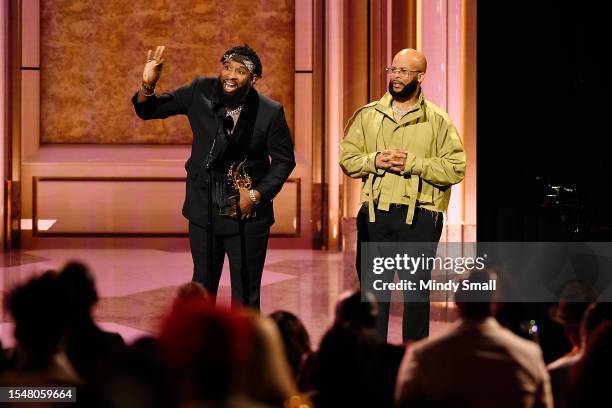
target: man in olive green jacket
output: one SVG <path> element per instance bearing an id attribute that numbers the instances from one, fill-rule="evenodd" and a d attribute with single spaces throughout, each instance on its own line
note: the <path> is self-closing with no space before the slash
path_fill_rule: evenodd
<path id="1" fill-rule="evenodd" d="M 426 71 L 427 63 L 423 54 L 413 49 L 404 49 L 394 56 L 392 67 L 386 68 L 390 76 L 389 91 L 378 101 L 359 108 L 349 121 L 340 147 L 341 151 L 340 166 L 349 177 L 362 179 L 360 200 L 363 204 L 357 218 L 358 235 L 357 268 L 362 285 L 360 250 L 362 242 L 432 242 L 437 246 L 442 231 L 443 213 L 448 207 L 452 185 L 460 182 L 464 178 L 466 160 L 461 140 L 448 114 L 425 99 L 421 87 Z M 403 337 L 405 341 L 421 339 L 429 334 L 429 298 L 427 292 L 426 301 L 404 303 Z M 379 332 L 386 338 L 390 303 L 384 301 L 379 303 Z M 385 282 L 393 282 L 393 272 L 382 276 Z M 422 279 L 429 279 L 431 270 L 423 272 Z M 364 290 L 373 290 L 367 286 Z"/>

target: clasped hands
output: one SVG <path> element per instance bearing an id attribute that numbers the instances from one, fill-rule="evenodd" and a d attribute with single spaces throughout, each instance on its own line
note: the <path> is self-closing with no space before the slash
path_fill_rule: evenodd
<path id="1" fill-rule="evenodd" d="M 407 158 L 407 151 L 400 149 L 387 149 L 380 152 L 376 155 L 375 161 L 375 165 L 377 169 L 381 169 L 392 172 L 396 173 L 400 173 L 404 171 L 406 158 Z"/>

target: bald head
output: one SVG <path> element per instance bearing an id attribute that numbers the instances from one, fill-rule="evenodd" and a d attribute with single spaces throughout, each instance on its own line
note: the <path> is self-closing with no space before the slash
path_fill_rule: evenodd
<path id="1" fill-rule="evenodd" d="M 394 56 L 393 61 L 393 66 L 400 67 L 400 66 L 409 68 L 411 70 L 423 72 L 426 72 L 427 66 L 427 61 L 425 57 L 421 52 L 414 49 L 407 48 L 400 51 Z"/>

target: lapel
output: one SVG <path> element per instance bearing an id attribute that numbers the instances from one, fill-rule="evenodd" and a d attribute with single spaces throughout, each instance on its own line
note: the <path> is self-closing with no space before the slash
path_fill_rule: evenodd
<path id="1" fill-rule="evenodd" d="M 415 122 L 424 115 L 425 100 L 423 91 L 421 90 L 415 105 L 417 109 L 403 117 L 399 124 Z M 390 93 L 387 92 L 378 102 L 375 106 L 376 110 L 384 115 L 388 116 L 389 118 L 395 122 L 392 106 L 393 99 Z"/>
<path id="2" fill-rule="evenodd" d="M 218 78 L 213 81 L 212 89 L 210 93 L 210 107 L 213 115 L 213 119 L 210 123 L 211 127 L 210 134 L 215 136 L 211 160 L 213 162 L 224 153 L 227 148 L 227 143 L 228 141 L 223 128 L 223 118 L 224 120 L 226 110 L 221 106 L 220 85 Z"/>
<path id="3" fill-rule="evenodd" d="M 220 112 L 219 81 L 215 78 L 210 78 L 213 80 L 205 82 L 206 85 L 200 94 L 204 106 L 205 108 L 201 111 L 204 116 L 203 124 L 205 130 L 204 135 L 210 135 L 211 139 L 210 143 L 214 143 L 213 150 L 211 156 L 213 162 L 215 157 L 218 157 L 220 151 L 224 151 L 226 147 L 226 142 L 221 125 L 223 124 L 219 119 L 222 112 Z M 207 151 L 209 150 L 211 145 L 208 145 Z"/>
<path id="4" fill-rule="evenodd" d="M 259 105 L 259 97 L 254 88 L 251 88 L 245 100 L 244 106 L 236 124 L 233 132 L 230 138 L 230 146 L 232 146 L 232 150 L 236 151 L 240 159 L 245 157 L 250 143 L 252 139 L 255 120 L 256 119 Z"/>

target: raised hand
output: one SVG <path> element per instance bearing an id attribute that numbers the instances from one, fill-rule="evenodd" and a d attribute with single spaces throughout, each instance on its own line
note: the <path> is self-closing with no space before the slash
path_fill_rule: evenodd
<path id="1" fill-rule="evenodd" d="M 148 50 L 147 61 L 144 68 L 143 75 L 143 82 L 146 86 L 150 88 L 154 88 L 160 78 L 164 60 L 162 58 L 165 46 L 157 46 L 154 54 L 153 55 L 152 50 Z"/>

